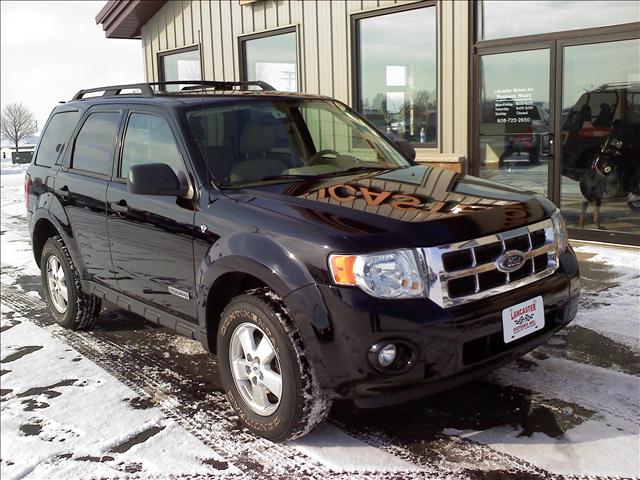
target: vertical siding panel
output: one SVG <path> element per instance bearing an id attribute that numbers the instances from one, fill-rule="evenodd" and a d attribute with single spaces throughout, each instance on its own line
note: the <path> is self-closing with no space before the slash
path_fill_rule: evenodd
<path id="1" fill-rule="evenodd" d="M 191 0 L 183 1 L 182 7 L 183 11 L 184 37 L 185 35 L 185 45 L 193 44 L 197 42 L 194 32 L 192 18 Z"/>
<path id="2" fill-rule="evenodd" d="M 266 28 L 269 29 L 277 28 L 279 26 L 278 11 L 276 2 L 272 0 L 267 0 L 269 1 L 264 2 L 265 22 Z"/>
<path id="3" fill-rule="evenodd" d="M 242 7 L 242 14 L 244 30 L 242 31 L 245 33 L 250 33 L 255 31 L 254 22 L 253 9 L 253 5 L 247 5 Z"/>
<path id="4" fill-rule="evenodd" d="M 254 27 L 255 31 L 260 31 L 266 29 L 266 16 L 265 9 L 266 1 L 262 1 L 251 5 L 253 11 L 254 23 Z"/>
<path id="5" fill-rule="evenodd" d="M 198 31 L 202 32 L 202 23 L 201 14 L 202 2 L 199 0 L 192 0 L 191 2 L 192 22 L 193 42 L 197 44 L 200 40 L 198 35 Z"/>
<path id="6" fill-rule="evenodd" d="M 291 5 L 289 0 L 276 0 L 275 4 L 277 10 L 278 26 L 284 26 L 288 25 L 292 23 L 290 16 L 290 9 Z"/>
<path id="7" fill-rule="evenodd" d="M 214 68 L 214 60 L 212 38 L 211 13 L 211 1 L 203 1 L 201 4 L 202 8 L 201 15 L 202 43 L 203 41 L 203 60 L 204 66 L 203 79 L 210 80 L 215 79 Z"/>
<path id="8" fill-rule="evenodd" d="M 184 27 L 183 4 L 182 0 L 177 0 L 175 1 L 171 0 L 170 3 L 173 3 L 176 17 L 175 18 L 176 40 L 176 46 L 181 47 L 185 45 Z"/>
<path id="9" fill-rule="evenodd" d="M 232 43 L 234 39 L 231 22 L 231 2 L 220 2 L 221 10 L 221 22 L 222 44 L 224 51 L 224 80 L 235 80 L 235 68 L 234 63 Z"/>
<path id="10" fill-rule="evenodd" d="M 291 0 L 284 3 L 287 5 L 289 13 L 289 23 L 299 25 L 297 38 L 298 46 L 297 59 L 299 64 L 298 69 L 300 73 L 300 77 L 298 80 L 298 90 L 302 92 L 307 92 L 306 51 L 306 43 L 305 39 L 306 33 L 306 28 L 304 24 L 303 6 L 301 1 L 297 0 Z"/>
<path id="11" fill-rule="evenodd" d="M 223 58 L 224 56 L 222 39 L 221 18 L 221 7 L 220 2 L 214 1 L 216 2 L 210 2 L 212 33 L 212 47 L 214 67 L 214 80 L 224 80 L 224 65 Z"/>
<path id="12" fill-rule="evenodd" d="M 332 2 L 326 2 L 322 1 L 317 3 L 317 14 L 318 50 L 319 78 L 319 92 L 324 95 L 333 96 L 334 92 L 333 79 L 333 72 L 334 64 L 332 56 L 333 45 L 332 42 L 332 24 L 331 20 L 332 14 Z"/>
<path id="13" fill-rule="evenodd" d="M 334 88 L 333 96 L 339 100 L 349 103 L 349 77 L 348 72 L 350 68 L 349 59 L 350 38 L 348 34 L 347 24 L 348 20 L 345 2 L 335 2 L 332 9 L 331 28 L 332 28 L 333 58 L 332 64 Z"/>
<path id="14" fill-rule="evenodd" d="M 366 0 L 362 2 L 361 10 L 366 11 L 366 10 L 370 10 L 378 7 L 378 1 L 376 0 Z"/>
<path id="15" fill-rule="evenodd" d="M 149 29 L 149 23 L 143 27 L 142 32 L 142 45 L 144 54 L 145 74 L 145 79 L 148 83 L 154 81 L 153 67 L 151 43 L 150 39 L 151 35 Z"/>
<path id="16" fill-rule="evenodd" d="M 165 13 L 167 33 L 167 48 L 170 49 L 175 48 L 177 43 L 176 40 L 176 23 L 175 2 L 169 1 L 165 6 Z"/>
<path id="17" fill-rule="evenodd" d="M 235 78 L 240 79 L 240 55 L 238 41 L 238 35 L 243 32 L 242 19 L 242 8 L 239 4 L 239 2 L 233 2 L 231 11 L 232 19 L 233 38 L 232 45 L 233 60 L 234 66 Z"/>
<path id="18" fill-rule="evenodd" d="M 164 15 L 157 15 L 155 18 L 156 25 L 158 26 L 158 34 L 159 46 L 160 50 L 166 50 L 168 47 L 167 39 L 167 35 L 166 16 Z"/>
<path id="19" fill-rule="evenodd" d="M 318 63 L 318 55 L 317 18 L 317 3 L 314 1 L 304 1 L 301 3 L 302 7 L 304 28 L 304 46 L 306 87 L 305 91 L 312 94 L 319 94 Z"/>
<path id="20" fill-rule="evenodd" d="M 150 27 L 151 41 L 152 56 L 153 66 L 154 74 L 153 72 L 154 81 L 158 81 L 156 80 L 159 79 L 159 73 L 158 75 L 159 67 L 158 62 L 157 53 L 160 49 L 159 36 L 159 30 L 158 28 L 159 18 L 155 18 Z"/>

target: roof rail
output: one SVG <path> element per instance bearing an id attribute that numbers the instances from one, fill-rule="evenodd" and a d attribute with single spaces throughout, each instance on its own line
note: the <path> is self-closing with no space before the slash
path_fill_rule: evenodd
<path id="1" fill-rule="evenodd" d="M 168 85 L 186 85 L 178 92 L 171 92 L 176 93 L 198 90 L 212 89 L 219 90 L 232 90 L 236 87 L 242 87 L 244 90 L 251 86 L 258 86 L 264 91 L 275 91 L 274 87 L 267 83 L 262 81 L 247 81 L 243 82 L 229 81 L 209 81 L 187 80 L 182 80 L 178 81 L 172 81 L 129 84 L 108 86 L 79 90 L 71 100 L 80 100 L 86 98 L 86 94 L 93 93 L 103 92 L 102 97 L 125 96 L 134 96 L 153 97 L 157 95 L 152 86 L 162 87 Z M 139 92 L 130 92 L 132 91 L 139 90 Z"/>

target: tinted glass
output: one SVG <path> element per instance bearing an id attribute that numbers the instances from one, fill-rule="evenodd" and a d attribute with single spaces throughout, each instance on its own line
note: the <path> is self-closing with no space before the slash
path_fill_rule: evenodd
<path id="1" fill-rule="evenodd" d="M 249 105 L 229 105 L 194 109 L 187 114 L 187 119 L 197 144 L 215 180 L 222 185 L 236 185 L 266 181 L 289 181 L 294 177 L 309 178 L 340 175 L 347 171 L 384 170 L 405 167 L 410 164 L 379 133 L 363 123 L 359 117 L 338 103 L 318 100 L 297 100 L 284 102 L 253 102 Z"/>
<path id="2" fill-rule="evenodd" d="M 360 93 L 359 104 L 362 113 L 383 132 L 390 136 L 402 137 L 414 143 L 435 142 L 437 137 L 437 106 L 436 87 L 437 83 L 436 44 L 436 7 L 429 7 L 367 18 L 358 21 L 358 40 L 360 71 Z"/>
<path id="3" fill-rule="evenodd" d="M 578 0 L 574 1 L 519 1 L 485 0 L 478 3 L 478 40 L 485 40 L 595 27 L 605 26 L 640 21 L 640 2 L 633 0 L 615 1 L 611 0 L 591 1 Z"/>
<path id="4" fill-rule="evenodd" d="M 120 178 L 127 178 L 131 165 L 154 163 L 163 163 L 169 165 L 177 175 L 184 170 L 181 156 L 169 125 L 164 118 L 153 115 L 137 113 L 133 113 L 130 117 L 127 128 L 124 143 L 120 173 Z"/>
<path id="5" fill-rule="evenodd" d="M 248 81 L 261 80 L 267 82 L 279 91 L 294 91 L 298 90 L 297 77 L 297 59 L 296 34 L 293 32 L 244 41 L 245 55 L 245 70 Z"/>
<path id="6" fill-rule="evenodd" d="M 480 176 L 541 193 L 547 194 L 548 172 L 548 163 L 550 156 L 549 86 L 550 53 L 548 49 L 480 56 L 479 61 L 479 144 Z"/>
<path id="7" fill-rule="evenodd" d="M 97 112 L 89 115 L 82 127 L 76 139 L 72 162 L 72 168 L 89 172 L 97 173 L 105 175 L 110 175 L 112 170 L 112 161 L 120 114 L 117 112 Z"/>
<path id="8" fill-rule="evenodd" d="M 198 49 L 174 54 L 161 55 L 161 59 L 162 77 L 164 81 L 195 80 L 201 80 L 200 65 L 200 58 Z M 166 91 L 177 91 L 181 89 L 182 85 L 171 85 L 166 87 Z"/>
<path id="9" fill-rule="evenodd" d="M 562 92 L 561 208 L 569 226 L 573 227 L 635 233 L 640 233 L 640 39 L 565 47 Z"/>
<path id="10" fill-rule="evenodd" d="M 73 130 L 77 123 L 79 116 L 79 112 L 76 111 L 72 112 L 64 112 L 55 114 L 49 122 L 41 138 L 35 163 L 42 166 L 51 166 L 55 164 L 57 160 L 62 158 L 62 153 L 66 144 L 70 138 Z"/>

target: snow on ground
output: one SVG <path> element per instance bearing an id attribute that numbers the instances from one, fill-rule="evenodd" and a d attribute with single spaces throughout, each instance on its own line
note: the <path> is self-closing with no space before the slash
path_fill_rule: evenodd
<path id="1" fill-rule="evenodd" d="M 94 476 L 112 478 L 126 472 L 133 473 L 141 471 L 150 474 L 200 474 L 239 473 L 238 467 L 226 464 L 225 460 L 157 409 L 147 405 L 129 388 L 62 342 L 3 305 L 2 310 L 2 435 L 1 450 L 3 479 L 22 478 L 29 475 L 33 478 L 68 479 Z M 60 463 L 66 457 L 69 461 Z"/>
<path id="2" fill-rule="evenodd" d="M 427 478 L 501 478 L 508 473 L 515 478 L 546 478 L 548 474 L 636 478 L 640 476 L 640 250 L 589 244 L 577 247 L 583 278 L 581 309 L 572 325 L 520 361 L 503 368 L 479 382 L 427 399 L 371 412 L 337 406 L 326 423 L 306 437 L 285 445 L 273 445 L 240 429 L 222 396 L 198 375 L 216 370 L 216 363 L 199 344 L 161 328 L 151 327 L 127 313 L 103 313 L 113 325 L 107 330 L 69 335 L 50 320 L 37 292 L 40 272 L 34 262 L 25 219 L 23 183 L 26 166 L 1 162 L 0 175 L 1 192 L 0 258 L 2 262 L 1 407 L 0 465 L 3 479 L 145 478 L 231 476 L 255 478 L 304 475 L 315 478 L 406 478 L 420 475 Z M 72 338 L 88 340 L 83 349 Z M 12 292 L 25 292 L 20 302 Z"/>
<path id="3" fill-rule="evenodd" d="M 635 349 L 640 350 L 640 249 L 626 249 L 593 245 L 583 245 L 575 250 L 586 257 L 586 262 L 593 264 L 600 264 L 602 269 L 616 274 L 616 289 L 607 288 L 597 292 L 597 299 L 600 305 L 598 309 L 582 309 L 576 319 L 576 323 L 602 333 Z"/>

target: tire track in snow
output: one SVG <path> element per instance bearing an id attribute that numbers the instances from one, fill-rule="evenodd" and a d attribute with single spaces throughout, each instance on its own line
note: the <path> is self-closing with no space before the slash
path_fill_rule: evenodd
<path id="1" fill-rule="evenodd" d="M 202 394 L 203 388 L 199 382 L 174 370 L 170 364 L 156 357 L 151 360 L 136 349 L 114 342 L 105 334 L 99 331 L 74 332 L 57 326 L 50 317 L 46 303 L 41 299 L 25 294 L 15 286 L 2 283 L 2 302 L 57 337 L 62 339 L 82 354 L 102 367 L 140 395 L 151 400 L 166 416 L 175 420 L 192 434 L 231 463 L 243 468 L 249 477 L 263 478 L 286 476 L 302 476 L 314 478 L 370 478 L 374 479 L 429 478 L 443 479 L 484 478 L 493 474 L 501 478 L 526 479 L 555 479 L 559 480 L 613 478 L 607 477 L 555 475 L 526 461 L 469 439 L 439 434 L 437 440 L 437 450 L 427 457 L 395 443 L 389 436 L 374 429 L 350 427 L 334 419 L 328 420 L 352 437 L 372 447 L 424 469 L 420 472 L 412 471 L 375 472 L 363 470 L 338 472 L 314 460 L 290 445 L 273 443 L 255 436 L 240 427 L 239 421 L 222 394 L 207 388 L 203 398 L 193 398 L 194 391 Z M 475 470 L 459 468 L 444 458 L 443 451 L 451 456 L 468 459 L 467 463 L 485 465 Z"/>
<path id="2" fill-rule="evenodd" d="M 2 302 L 57 337 L 62 339 L 80 353 L 99 365 L 141 396 L 152 399 L 158 408 L 167 416 L 175 420 L 206 445 L 231 463 L 244 469 L 248 475 L 257 477 L 302 476 L 317 478 L 408 478 L 461 478 L 459 474 L 428 468 L 421 472 L 410 471 L 376 472 L 372 471 L 338 472 L 315 461 L 292 446 L 273 443 L 255 436 L 240 427 L 239 421 L 222 394 L 214 391 L 208 391 L 203 399 L 188 398 L 195 391 L 202 390 L 199 383 L 170 369 L 170 365 L 157 358 L 153 358 L 153 364 L 138 351 L 114 342 L 99 331 L 76 332 L 64 329 L 54 324 L 48 313 L 46 302 L 25 294 L 13 285 L 2 284 Z"/>

